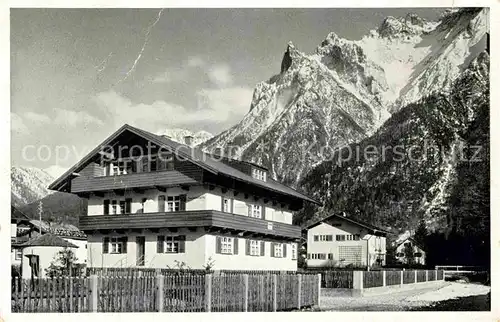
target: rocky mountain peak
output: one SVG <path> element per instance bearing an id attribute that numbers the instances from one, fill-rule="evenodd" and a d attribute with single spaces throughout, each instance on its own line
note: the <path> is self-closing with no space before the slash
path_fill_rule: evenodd
<path id="1" fill-rule="evenodd" d="M 389 38 L 395 38 L 412 36 L 419 35 L 423 33 L 432 30 L 436 26 L 436 22 L 429 22 L 426 20 L 413 13 L 409 13 L 403 17 L 397 17 L 389 16 L 385 18 L 377 30 L 378 35 L 382 37 Z"/>

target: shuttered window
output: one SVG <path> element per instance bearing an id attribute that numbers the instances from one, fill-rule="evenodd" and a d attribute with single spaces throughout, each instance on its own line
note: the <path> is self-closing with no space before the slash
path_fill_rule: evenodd
<path id="1" fill-rule="evenodd" d="M 239 243 L 239 238 L 228 237 L 222 236 L 217 236 L 216 239 L 216 253 L 221 254 L 234 254 L 234 255 L 238 254 L 239 246 L 238 241 Z"/>
<path id="2" fill-rule="evenodd" d="M 126 237 L 105 237 L 103 240 L 103 253 L 120 254 L 127 253 L 127 247 L 128 237 L 124 236 Z"/>
<path id="3" fill-rule="evenodd" d="M 185 247 L 186 235 L 170 235 L 166 236 L 160 235 L 157 239 L 157 253 L 185 253 Z"/>

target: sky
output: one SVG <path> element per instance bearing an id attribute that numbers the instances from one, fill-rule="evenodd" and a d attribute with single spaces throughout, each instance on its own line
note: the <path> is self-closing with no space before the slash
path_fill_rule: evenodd
<path id="1" fill-rule="evenodd" d="M 331 31 L 344 38 L 357 40 L 379 25 L 386 16 L 404 16 L 411 11 L 426 19 L 435 20 L 444 9 L 410 8 L 340 9 L 190 9 L 11 9 L 11 158 L 13 166 L 29 166 L 45 169 L 55 177 L 74 164 L 125 123 L 153 132 L 158 132 L 168 128 L 180 128 L 196 131 L 204 130 L 216 134 L 238 123 L 248 111 L 255 85 L 279 73 L 282 57 L 288 42 L 292 41 L 300 51 L 311 53 Z"/>

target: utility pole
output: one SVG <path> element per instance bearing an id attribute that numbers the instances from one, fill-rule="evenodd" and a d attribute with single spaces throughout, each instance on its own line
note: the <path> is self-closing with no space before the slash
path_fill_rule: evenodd
<path id="1" fill-rule="evenodd" d="M 42 233 L 41 229 L 42 221 L 43 205 L 43 201 L 42 203 L 41 199 L 38 205 L 39 222 L 39 232 L 41 236 Z"/>

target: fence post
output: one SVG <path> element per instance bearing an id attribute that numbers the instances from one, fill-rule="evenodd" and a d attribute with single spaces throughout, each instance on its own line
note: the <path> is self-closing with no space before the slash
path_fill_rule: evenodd
<path id="1" fill-rule="evenodd" d="M 207 312 L 211 312 L 211 308 L 212 288 L 212 274 L 206 274 L 205 277 L 205 311 Z"/>
<path id="2" fill-rule="evenodd" d="M 418 271 L 416 270 L 414 270 L 414 282 L 416 285 L 417 281 L 417 275 Z"/>
<path id="3" fill-rule="evenodd" d="M 401 270 L 400 273 L 400 285 L 403 286 L 404 282 L 404 270 Z"/>
<path id="4" fill-rule="evenodd" d="M 98 284 L 98 276 L 96 275 L 91 275 L 90 278 L 90 287 L 91 291 L 90 306 L 90 311 L 93 312 L 97 312 L 98 310 L 98 297 L 99 293 Z"/>
<path id="5" fill-rule="evenodd" d="M 353 271 L 353 291 L 354 291 L 360 295 L 362 294 L 363 290 L 363 271 L 355 270 L 357 271 Z"/>
<path id="6" fill-rule="evenodd" d="M 297 306 L 300 311 L 301 305 L 302 307 L 301 303 L 302 285 L 302 274 L 298 274 L 298 293 Z"/>
<path id="7" fill-rule="evenodd" d="M 321 292 L 321 278 L 322 278 L 321 274 L 317 274 L 318 283 L 318 287 L 317 302 L 318 307 L 320 306 Z"/>
<path id="8" fill-rule="evenodd" d="M 383 277 L 382 275 L 383 279 L 383 287 L 385 287 L 387 285 L 386 280 L 386 271 L 384 271 L 386 270 L 382 271 L 383 273 Z"/>
<path id="9" fill-rule="evenodd" d="M 243 274 L 244 288 L 244 312 L 247 312 L 248 310 L 248 303 L 249 285 L 249 275 L 247 274 Z"/>
<path id="10" fill-rule="evenodd" d="M 271 275 L 273 276 L 273 312 L 276 312 L 277 310 L 277 275 L 275 274 Z"/>
<path id="11" fill-rule="evenodd" d="M 163 306 L 164 300 L 164 276 L 161 274 L 157 275 L 156 276 L 156 289 L 157 295 L 156 293 L 157 302 L 157 306 L 158 312 L 163 312 L 164 308 Z"/>
<path id="12" fill-rule="evenodd" d="M 428 278 L 428 270 L 426 270 L 426 281 L 427 283 L 429 279 Z"/>

